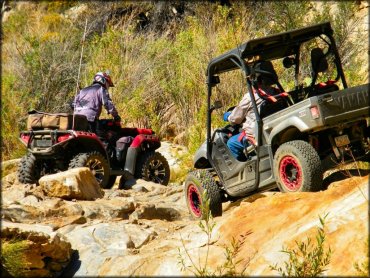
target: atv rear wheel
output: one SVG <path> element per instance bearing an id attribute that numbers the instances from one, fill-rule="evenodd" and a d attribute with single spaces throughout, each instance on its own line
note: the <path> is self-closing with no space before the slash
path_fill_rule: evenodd
<path id="1" fill-rule="evenodd" d="M 22 183 L 30 183 L 28 184 L 36 183 L 40 177 L 40 169 L 39 169 L 36 157 L 33 154 L 29 153 L 27 155 L 23 156 L 20 162 L 18 169 L 18 180 Z"/>
<path id="2" fill-rule="evenodd" d="M 82 153 L 78 154 L 73 158 L 69 164 L 69 169 L 81 167 L 87 167 L 91 170 L 97 181 L 102 188 L 109 188 L 110 184 L 110 177 L 109 173 L 110 171 L 108 163 L 104 156 L 98 152 L 91 152 L 89 153 Z"/>
<path id="3" fill-rule="evenodd" d="M 160 184 L 164 185 L 168 185 L 170 177 L 170 169 L 166 158 L 157 152 L 148 152 L 142 154 L 137 163 L 135 173 L 135 178 L 141 178 L 147 181 L 151 181 Z"/>
<path id="4" fill-rule="evenodd" d="M 305 141 L 297 140 L 284 143 L 277 150 L 274 159 L 274 170 L 276 181 L 281 192 L 308 192 L 317 191 L 322 188 L 323 173 L 319 156 L 315 149 Z"/>
<path id="5" fill-rule="evenodd" d="M 204 219 L 208 216 L 204 214 L 204 210 L 202 207 L 204 201 L 203 194 L 206 189 L 206 200 L 209 200 L 209 210 L 213 217 L 220 216 L 222 215 L 222 201 L 219 187 L 213 175 L 209 171 L 205 170 L 198 170 L 190 173 L 188 175 L 185 182 L 185 193 L 186 203 L 192 218 L 197 219 Z"/>

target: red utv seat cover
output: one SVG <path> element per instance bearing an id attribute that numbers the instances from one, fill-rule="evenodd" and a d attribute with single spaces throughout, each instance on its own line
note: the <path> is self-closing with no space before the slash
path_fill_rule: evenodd
<path id="1" fill-rule="evenodd" d="M 318 86 L 319 88 L 323 88 L 329 85 L 332 85 L 336 83 L 338 81 L 334 80 L 327 80 L 329 81 L 319 83 Z"/>

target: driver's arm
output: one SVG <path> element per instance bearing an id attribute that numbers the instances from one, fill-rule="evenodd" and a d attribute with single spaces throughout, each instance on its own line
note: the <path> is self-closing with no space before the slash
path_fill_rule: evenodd
<path id="1" fill-rule="evenodd" d="M 231 124 L 241 124 L 245 119 L 247 113 L 252 107 L 252 105 L 249 94 L 248 93 L 244 95 L 242 99 L 239 103 L 233 110 L 231 114 L 229 115 L 228 119 Z"/>

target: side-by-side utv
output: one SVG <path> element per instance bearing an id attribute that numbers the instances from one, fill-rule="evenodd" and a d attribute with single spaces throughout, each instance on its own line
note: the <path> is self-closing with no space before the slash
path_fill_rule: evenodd
<path id="1" fill-rule="evenodd" d="M 208 102 L 207 121 L 207 139 L 196 153 L 194 159 L 194 171 L 190 172 L 185 183 L 185 197 L 191 215 L 195 218 L 202 218 L 203 193 L 206 189 L 206 197 L 209 201 L 210 210 L 213 216 L 222 215 L 222 202 L 233 200 L 262 191 L 278 188 L 283 192 L 316 191 L 323 190 L 323 172 L 347 161 L 369 160 L 369 123 L 369 84 L 349 87 L 345 77 L 330 22 L 320 24 L 248 41 L 240 46 L 210 61 L 207 70 Z M 241 126 L 229 124 L 223 127 L 215 128 L 212 123 L 212 112 L 222 107 L 223 99 L 212 100 L 213 89 L 218 85 L 223 74 L 235 70 L 242 71 L 246 92 L 250 95 L 254 111 L 256 115 L 254 143 L 244 150 L 247 161 L 237 161 L 226 144 L 230 136 L 241 133 Z M 273 78 L 272 86 L 276 87 L 276 94 L 267 94 L 260 92 L 257 77 L 262 75 Z M 304 63 L 308 64 L 305 69 L 310 68 L 309 82 L 301 77 Z M 291 80 L 280 82 L 280 76 L 290 76 Z M 257 95 L 264 101 L 258 106 L 255 99 Z M 292 84 L 292 88 L 287 87 Z"/>

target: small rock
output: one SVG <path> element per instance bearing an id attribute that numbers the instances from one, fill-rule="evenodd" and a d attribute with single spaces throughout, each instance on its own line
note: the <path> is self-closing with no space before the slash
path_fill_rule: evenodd
<path id="1" fill-rule="evenodd" d="M 131 188 L 136 192 L 141 192 L 146 193 L 144 192 L 149 192 L 149 190 L 145 187 L 142 185 L 135 185 Z"/>
<path id="2" fill-rule="evenodd" d="M 142 228 L 137 225 L 132 224 L 129 224 L 125 225 L 125 230 L 130 237 L 133 243 L 135 248 L 139 248 L 150 241 L 151 240 L 157 235 L 157 233 L 151 229 L 143 228 Z"/>
<path id="3" fill-rule="evenodd" d="M 172 221 L 179 219 L 181 215 L 180 214 L 176 209 L 165 207 L 158 207 L 158 208 L 153 204 L 146 204 L 139 207 L 141 208 L 136 210 L 130 215 L 130 219 L 149 219 L 147 220 L 155 219 L 159 219 L 163 220 Z"/>
<path id="4" fill-rule="evenodd" d="M 22 205 L 37 206 L 38 205 L 40 201 L 39 200 L 36 196 L 32 195 L 29 195 L 25 197 L 18 201 Z"/>

